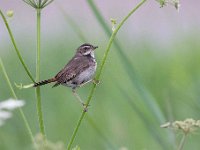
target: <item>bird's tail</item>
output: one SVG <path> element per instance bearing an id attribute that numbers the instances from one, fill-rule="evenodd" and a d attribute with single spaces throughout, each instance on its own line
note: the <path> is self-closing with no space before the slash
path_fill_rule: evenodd
<path id="1" fill-rule="evenodd" d="M 56 78 L 53 78 L 45 80 L 35 83 L 33 87 L 38 87 L 49 83 L 57 81 L 56 80 Z"/>

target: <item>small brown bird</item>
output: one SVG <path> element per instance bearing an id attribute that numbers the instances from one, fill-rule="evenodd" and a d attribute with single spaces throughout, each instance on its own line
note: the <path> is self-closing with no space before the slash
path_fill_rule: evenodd
<path id="1" fill-rule="evenodd" d="M 83 106 L 85 105 L 81 99 L 78 95 L 75 90 L 76 88 L 81 86 L 91 81 L 94 81 L 92 82 L 96 83 L 96 81 L 93 77 L 96 71 L 97 64 L 95 59 L 94 50 L 99 47 L 98 46 L 94 46 L 90 44 L 86 43 L 85 43 L 78 48 L 75 55 L 60 72 L 58 72 L 56 76 L 52 78 L 45 80 L 39 82 L 34 84 L 34 88 L 35 87 L 41 86 L 52 82 L 54 82 L 56 83 L 52 86 L 55 87 L 59 85 L 63 85 L 72 88 L 72 92 L 81 103 Z"/>

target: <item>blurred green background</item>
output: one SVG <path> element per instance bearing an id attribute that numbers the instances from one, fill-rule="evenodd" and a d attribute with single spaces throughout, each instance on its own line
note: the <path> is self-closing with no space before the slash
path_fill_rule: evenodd
<path id="1" fill-rule="evenodd" d="M 122 150 L 169 150 L 174 149 L 182 136 L 181 133 L 176 134 L 172 131 L 160 128 L 160 125 L 168 121 L 181 120 L 188 118 L 199 119 L 200 99 L 200 71 L 199 67 L 200 61 L 200 36 L 199 1 L 192 0 L 190 1 L 181 1 L 181 6 L 178 13 L 172 6 L 161 8 L 156 1 L 149 1 L 136 12 L 125 24 L 120 30 L 117 36 L 117 43 L 121 46 L 122 52 L 114 46 L 112 47 L 99 84 L 92 100 L 86 117 L 82 123 L 75 140 L 73 146 L 78 145 L 84 150 L 109 150 L 113 149 Z M 77 47 L 86 42 L 99 46 L 96 55 L 98 64 L 100 64 L 107 44 L 109 39 L 104 30 L 86 1 L 81 1 L 57 0 L 42 11 L 42 15 L 41 38 L 42 42 L 41 59 L 41 79 L 46 79 L 55 75 L 68 61 L 74 54 Z M 81 106 L 72 95 L 71 89 L 60 86 L 52 89 L 50 84 L 41 88 L 42 94 L 42 103 L 45 127 L 48 140 L 55 142 L 60 141 L 66 144 L 69 140 L 80 115 L 82 110 Z M 0 7 L 5 14 L 7 10 L 13 9 L 14 13 L 13 18 L 7 18 L 19 49 L 26 63 L 34 75 L 35 73 L 36 29 L 36 15 L 35 10 L 21 1 L 17 0 L 0 0 Z M 26 150 L 32 147 L 30 139 L 22 119 L 18 111 L 15 111 L 13 117 L 7 121 L 4 126 L 0 127 L 0 150 Z M 27 84 L 31 82 L 21 65 L 18 59 L 11 42 L 6 28 L 1 17 L 0 22 L 0 54 L 12 83 L 20 83 Z M 139 1 L 120 0 L 100 1 L 95 0 L 95 3 L 101 12 L 107 24 L 111 27 L 110 18 L 116 18 L 118 23 Z M 35 136 L 39 131 L 36 108 L 35 92 L 33 88 L 21 90 L 15 88 L 18 97 L 25 100 L 26 104 L 23 109 L 33 132 Z M 198 150 L 200 146 L 200 136 L 198 130 L 188 136 L 184 149 Z M 12 97 L 11 93 L 5 81 L 2 71 L 0 69 L 0 100 L 4 100 Z M 91 83 L 81 88 L 77 91 L 81 95 L 82 99 L 86 99 L 91 89 Z M 79 28 L 75 30 L 70 24 L 69 16 Z M 80 37 L 80 31 L 86 39 L 84 42 Z"/>

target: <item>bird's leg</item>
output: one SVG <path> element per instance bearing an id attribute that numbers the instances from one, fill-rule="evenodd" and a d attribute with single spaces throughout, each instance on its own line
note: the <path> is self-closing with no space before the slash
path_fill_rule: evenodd
<path id="1" fill-rule="evenodd" d="M 89 111 L 88 110 L 88 105 L 83 102 L 80 97 L 76 92 L 75 89 L 72 89 L 73 94 L 82 105 L 85 112 Z"/>
<path id="2" fill-rule="evenodd" d="M 73 94 L 80 103 L 84 106 L 85 105 L 83 101 L 82 101 L 80 97 L 77 93 L 75 89 L 72 89 Z"/>
<path id="3" fill-rule="evenodd" d="M 90 82 L 92 82 L 97 85 L 101 82 L 100 81 L 95 79 L 92 79 L 88 81 L 83 83 L 80 85 L 78 86 L 81 87 Z"/>
<path id="4" fill-rule="evenodd" d="M 72 89 L 73 94 L 76 98 L 82 105 L 83 106 L 85 106 L 85 104 L 81 99 L 79 95 L 77 94 L 75 89 Z"/>
<path id="5" fill-rule="evenodd" d="M 81 104 L 82 105 L 85 112 L 89 111 L 88 110 L 88 106 L 90 105 L 85 104 L 81 99 L 79 95 L 77 94 L 75 89 L 72 89 L 73 94 L 76 98 Z"/>

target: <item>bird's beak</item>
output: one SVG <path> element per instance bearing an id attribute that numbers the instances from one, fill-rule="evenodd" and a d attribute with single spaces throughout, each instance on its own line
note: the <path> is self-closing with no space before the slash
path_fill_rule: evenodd
<path id="1" fill-rule="evenodd" d="M 99 46 L 94 46 L 94 49 L 97 49 L 98 47 Z"/>

